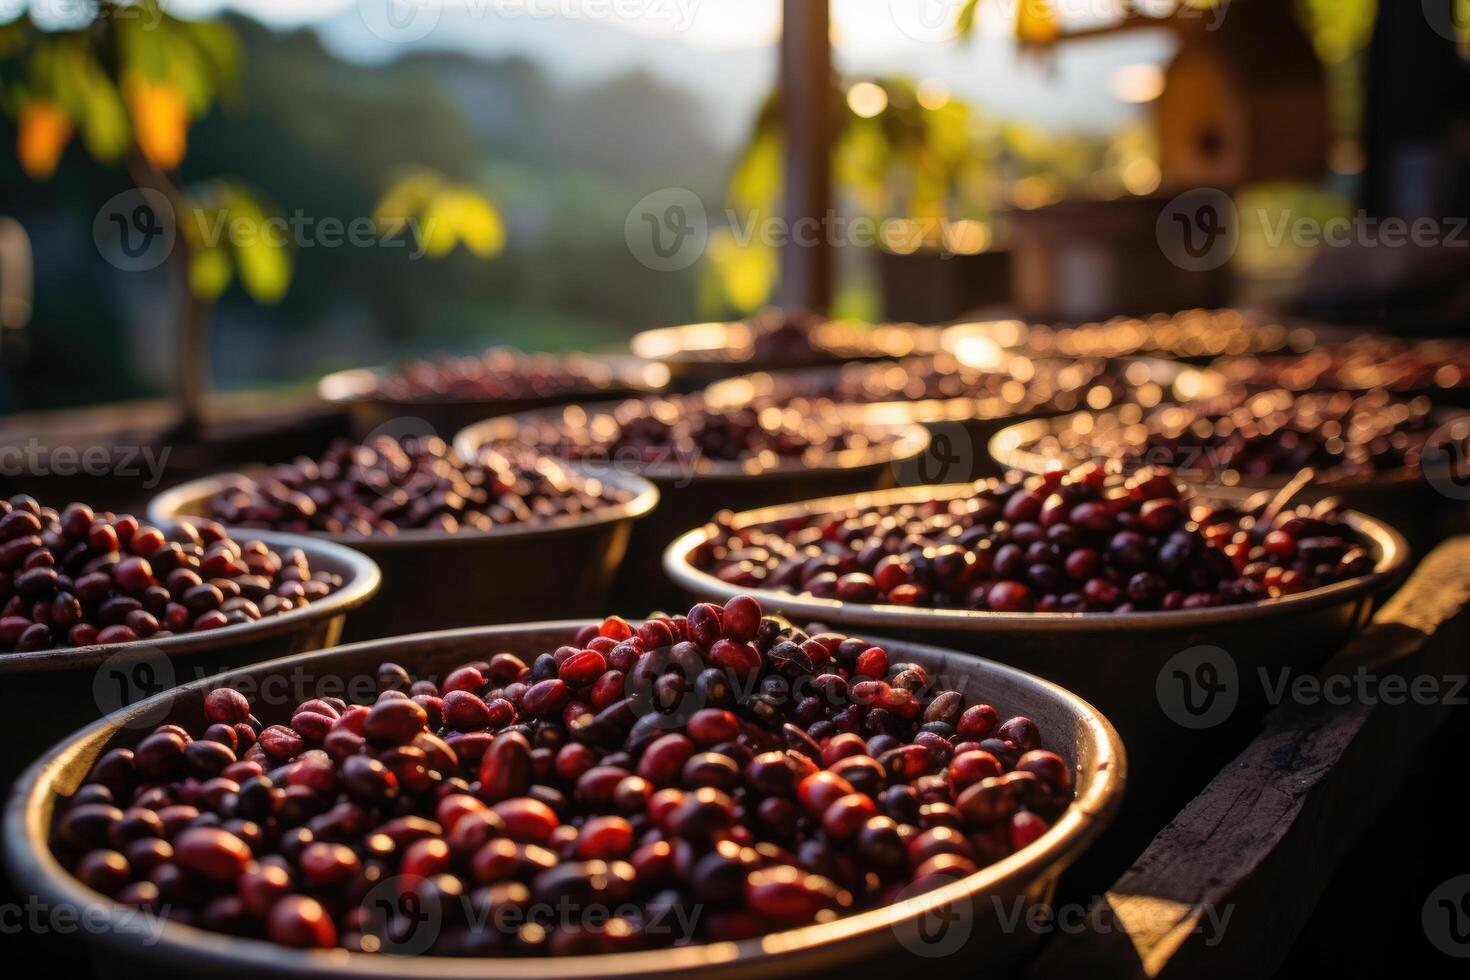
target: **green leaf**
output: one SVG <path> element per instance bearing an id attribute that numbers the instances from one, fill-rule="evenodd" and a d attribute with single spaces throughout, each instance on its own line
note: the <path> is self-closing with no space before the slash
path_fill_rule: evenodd
<path id="1" fill-rule="evenodd" d="M 83 104 L 79 115 L 83 140 L 93 157 L 106 164 L 114 163 L 126 151 L 131 139 L 131 124 L 120 94 L 113 82 L 93 61 L 88 69 L 78 76 Z"/>

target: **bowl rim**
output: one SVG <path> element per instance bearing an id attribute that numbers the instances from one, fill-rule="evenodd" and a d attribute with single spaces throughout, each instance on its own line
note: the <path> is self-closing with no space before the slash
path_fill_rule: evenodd
<path id="1" fill-rule="evenodd" d="M 603 355 L 574 352 L 562 356 L 566 359 L 600 365 L 609 372 L 608 386 L 603 388 L 592 387 L 559 395 L 536 395 L 506 398 L 460 398 L 445 396 L 414 398 L 394 398 L 374 393 L 376 383 L 394 374 L 394 365 L 387 364 L 341 369 L 321 376 L 314 387 L 317 397 L 325 403 L 346 408 L 356 406 L 379 406 L 411 410 L 415 408 L 482 407 L 488 410 L 496 406 L 511 405 L 523 406 L 572 402 L 590 397 L 601 398 L 620 391 L 654 394 L 668 388 L 667 367 L 632 355 Z M 512 350 L 524 357 L 524 352 Z"/>
<path id="2" fill-rule="evenodd" d="M 752 371 L 763 370 L 762 365 L 785 365 L 796 368 L 831 366 L 850 361 L 861 361 L 939 352 L 943 327 L 909 322 L 881 322 L 862 325 L 839 320 L 826 321 L 840 327 L 849 326 L 856 330 L 901 332 L 914 340 L 916 346 L 906 354 L 898 355 L 876 349 L 832 350 L 829 355 L 820 352 L 813 360 L 792 362 L 781 358 L 757 358 L 752 349 L 741 356 L 726 345 L 679 346 L 681 337 L 702 331 L 730 333 L 735 327 L 749 332 L 750 319 L 693 322 L 650 328 L 635 333 L 628 343 L 635 357 L 667 365 L 688 368 L 718 367 L 745 368 Z M 921 349 L 920 342 L 928 344 Z"/>
<path id="3" fill-rule="evenodd" d="M 1113 725 L 1087 701 L 1054 683 L 1020 669 L 953 650 L 900 640 L 885 640 L 905 654 L 914 653 L 993 677 L 1002 676 L 1031 694 L 1062 706 L 1077 724 L 1071 741 L 1092 751 L 1091 773 L 1061 817 L 1036 841 L 1005 858 L 937 889 L 826 923 L 771 933 L 750 939 L 644 951 L 557 957 L 395 957 L 336 950 L 305 951 L 169 922 L 163 922 L 157 947 L 183 953 L 193 963 L 282 972 L 293 976 L 422 978 L 426 959 L 433 964 L 433 975 L 466 980 L 492 975 L 510 980 L 569 980 L 594 977 L 663 975 L 754 960 L 765 955 L 801 956 L 843 941 L 868 941 L 924 913 L 975 898 L 997 887 L 1024 887 L 1053 868 L 1064 870 L 1101 834 L 1120 808 L 1127 775 L 1127 753 Z M 126 945 L 137 930 L 123 927 L 129 911 L 84 886 L 61 866 L 50 850 L 50 808 L 61 773 L 94 737 L 115 734 L 126 722 L 164 702 L 219 687 L 244 674 L 320 665 L 377 648 L 390 659 L 405 657 L 405 647 L 462 637 L 491 639 L 513 633 L 565 631 L 568 635 L 587 624 L 578 619 L 437 631 L 369 641 L 257 663 L 175 687 L 90 724 L 56 743 L 18 778 L 4 807 L 4 863 L 19 885 L 55 905 L 101 904 L 110 927 L 91 931 L 103 945 Z"/>
<path id="4" fill-rule="evenodd" d="M 700 597 L 727 599 L 737 594 L 751 594 L 765 607 L 787 615 L 882 629 L 948 630 L 979 633 L 1064 632 L 1189 629 L 1280 616 L 1341 603 L 1383 591 L 1406 570 L 1409 548 L 1401 533 L 1384 522 L 1352 510 L 1343 512 L 1348 525 L 1369 538 L 1379 551 L 1373 572 L 1295 595 L 1204 609 L 1118 613 L 1050 612 L 999 612 L 847 602 L 762 588 L 734 587 L 695 567 L 688 556 L 710 538 L 710 525 L 687 531 L 668 546 L 663 555 L 663 567 L 675 584 Z M 972 483 L 904 488 L 838 496 L 761 508 L 734 514 L 733 522 L 739 527 L 848 509 L 952 499 L 973 493 L 977 485 L 995 481 L 983 480 Z"/>
<path id="5" fill-rule="evenodd" d="M 95 668 L 112 656 L 136 652 L 140 655 L 181 656 L 270 638 L 294 631 L 306 623 L 344 614 L 364 604 L 378 592 L 383 582 L 379 566 L 371 557 L 342 543 L 288 533 L 250 529 L 232 529 L 231 537 L 236 540 L 260 540 L 276 549 L 300 548 L 313 563 L 323 558 L 343 567 L 345 580 L 341 588 L 305 607 L 250 622 L 153 640 L 145 639 L 122 643 L 57 648 L 19 653 L 0 653 L 0 674 Z M 155 523 L 172 524 L 172 518 Z"/>
<path id="6" fill-rule="evenodd" d="M 490 530 L 464 529 L 452 533 L 423 529 L 404 529 L 393 535 L 357 535 L 313 531 L 293 533 L 309 539 L 356 549 L 369 554 L 434 545 L 443 547 L 466 546 L 539 537 L 549 537 L 646 516 L 659 503 L 660 491 L 653 483 L 635 474 L 595 469 L 577 464 L 561 463 L 585 477 L 599 480 L 634 494 L 629 501 L 606 505 L 584 513 L 495 526 Z M 243 472 L 226 472 L 185 482 L 157 495 L 148 502 L 147 513 L 151 522 L 170 521 L 190 516 L 182 510 L 225 489 L 251 481 L 252 467 Z M 215 521 L 233 533 L 244 534 L 256 533 L 254 528 Z"/>
<path id="7" fill-rule="evenodd" d="M 1204 351 L 1194 352 L 1148 348 L 1130 351 L 1089 352 L 1081 354 L 1067 354 L 1057 351 L 1053 356 L 1100 356 L 1107 357 L 1152 356 L 1175 360 L 1208 360 L 1211 367 L 1216 359 L 1231 356 L 1271 356 L 1278 354 L 1294 355 L 1305 352 L 1312 343 L 1332 340 L 1346 335 L 1343 328 L 1334 324 L 1297 317 L 1282 317 L 1256 306 L 1208 306 L 1163 310 L 1123 318 L 1128 320 L 1147 321 L 1155 316 L 1164 316 L 1172 320 L 1188 314 L 1217 315 L 1228 312 L 1238 313 L 1257 329 L 1281 327 L 1283 344 L 1279 348 L 1259 350 L 1254 347 L 1246 351 Z M 946 350 L 954 350 L 959 342 L 976 337 L 990 340 L 1004 349 L 1030 353 L 1030 333 L 1036 329 L 1052 333 L 1107 326 L 1109 318 L 1072 322 L 1052 322 L 1029 320 L 1008 316 L 998 316 L 987 319 L 974 318 L 954 322 L 943 328 L 941 343 Z"/>
<path id="8" fill-rule="evenodd" d="M 1034 475 L 1044 473 L 1051 462 L 1060 461 L 1069 466 L 1080 465 L 1081 461 L 1071 461 L 1032 450 L 1028 446 L 1042 436 L 1053 434 L 1061 427 L 1082 416 L 1089 416 L 1094 419 L 1117 418 L 1117 407 L 1099 411 L 1079 411 L 1043 418 L 1023 420 L 1000 429 L 991 436 L 987 448 L 992 458 L 1003 467 Z M 1330 492 L 1349 492 L 1357 490 L 1388 490 L 1406 488 L 1425 481 L 1434 470 L 1403 467 L 1367 474 L 1354 474 L 1339 467 L 1319 471 L 1311 486 Z M 1245 491 L 1267 491 L 1282 488 L 1290 479 L 1290 474 L 1264 477 L 1240 475 L 1237 484 L 1220 484 L 1218 476 L 1206 470 L 1177 468 L 1173 471 L 1184 481 L 1194 485 L 1219 484 L 1225 493 Z M 1457 419 L 1470 419 L 1470 412 L 1438 407 L 1429 416 L 1439 426 Z M 1110 473 L 1119 471 L 1110 465 Z"/>
<path id="9" fill-rule="evenodd" d="M 905 417 L 923 424 L 946 422 L 979 422 L 1009 426 L 1013 423 L 1080 413 L 1076 409 L 1060 412 L 1043 405 L 1019 410 L 992 405 L 1000 400 L 995 396 L 960 395 L 946 398 L 893 399 L 871 402 L 832 402 L 840 408 L 860 408 Z M 851 367 L 883 365 L 950 352 L 942 351 L 920 353 L 851 364 L 840 363 L 792 369 L 758 370 L 718 380 L 707 386 L 703 393 L 716 404 L 736 404 L 737 399 L 721 399 L 727 390 L 743 382 L 759 388 L 783 379 L 800 380 L 803 376 L 832 377 Z M 1170 390 L 1186 375 L 1198 377 L 1213 390 L 1223 386 L 1223 378 L 1211 368 L 1155 356 L 1137 355 L 1115 358 L 1066 358 L 1059 355 L 1034 356 L 1010 349 L 1011 354 L 1027 356 L 1030 360 L 1065 361 L 1069 363 L 1086 360 L 1125 364 L 1140 363 L 1162 376 L 1154 380 L 1170 394 L 1161 404 L 1177 404 Z M 1003 412 L 990 412 L 991 407 L 1005 408 Z"/>
<path id="10" fill-rule="evenodd" d="M 647 480 L 684 486 L 707 481 L 740 479 L 753 481 L 786 478 L 802 474 L 819 476 L 872 467 L 901 464 L 916 458 L 928 450 L 932 433 L 892 403 L 870 406 L 854 406 L 840 413 L 852 422 L 891 431 L 896 437 L 890 442 L 860 450 L 846 450 L 824 454 L 817 466 L 804 463 L 799 459 L 782 457 L 776 465 L 751 472 L 735 461 L 714 461 L 705 469 L 693 469 L 669 462 L 642 464 L 612 460 L 565 460 L 553 454 L 546 454 L 565 465 L 578 465 L 590 474 L 602 477 L 609 473 L 637 474 Z M 512 439 L 526 421 L 556 418 L 572 406 L 563 405 L 484 419 L 463 428 L 452 438 L 453 449 L 465 459 L 474 459 L 483 445 L 499 438 Z M 611 413 L 631 398 L 574 405 L 588 414 Z"/>

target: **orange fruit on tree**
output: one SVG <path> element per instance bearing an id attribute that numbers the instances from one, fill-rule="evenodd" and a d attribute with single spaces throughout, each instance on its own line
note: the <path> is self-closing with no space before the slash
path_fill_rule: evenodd
<path id="1" fill-rule="evenodd" d="M 61 154 L 72 133 L 72 123 L 57 104 L 49 100 L 35 100 L 26 103 L 20 110 L 18 121 L 18 157 L 22 167 L 29 176 L 36 179 L 48 178 L 56 169 Z"/>
<path id="2" fill-rule="evenodd" d="M 187 147 L 188 113 L 184 95 L 177 87 L 165 82 L 156 82 L 144 79 L 133 79 L 127 88 L 137 144 L 143 154 L 153 165 L 165 170 L 174 169 L 183 161 Z"/>

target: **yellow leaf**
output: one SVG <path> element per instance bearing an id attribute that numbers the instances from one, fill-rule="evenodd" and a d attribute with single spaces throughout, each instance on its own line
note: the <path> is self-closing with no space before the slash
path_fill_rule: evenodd
<path id="1" fill-rule="evenodd" d="M 1049 45 L 1057 40 L 1059 33 L 1057 17 L 1050 0 L 1019 0 L 1017 8 L 1016 34 L 1021 43 L 1026 44 Z"/>
<path id="2" fill-rule="evenodd" d="M 433 200 L 424 211 L 419 231 L 420 245 L 424 255 L 433 258 L 440 258 L 452 251 L 459 239 L 459 210 L 447 196 L 441 195 Z"/>
<path id="3" fill-rule="evenodd" d="M 445 188 L 446 184 L 442 176 L 426 170 L 414 172 L 394 183 L 384 194 L 375 209 L 373 217 L 383 237 L 390 238 L 402 232 L 408 225 L 411 219 L 424 213 L 431 203 Z"/>
<path id="4" fill-rule="evenodd" d="M 287 250 L 281 245 L 262 238 L 256 238 L 235 247 L 236 261 L 242 286 L 259 303 L 273 303 L 279 301 L 288 288 L 291 278 L 291 261 Z"/>
<path id="5" fill-rule="evenodd" d="M 447 255 L 460 243 L 478 257 L 489 260 L 505 248 L 506 231 L 502 217 L 494 203 L 471 187 L 453 184 L 433 170 L 419 169 L 398 180 L 385 192 L 375 208 L 373 216 L 381 237 L 391 238 L 411 229 L 416 235 L 422 254 L 435 259 Z"/>
<path id="6" fill-rule="evenodd" d="M 192 253 L 189 274 L 191 291 L 199 298 L 211 300 L 216 299 L 228 285 L 232 277 L 232 270 L 229 258 L 222 248 L 212 247 Z"/>
<path id="7" fill-rule="evenodd" d="M 137 143 L 144 156 L 159 169 L 170 170 L 177 168 L 185 156 L 187 144 L 188 110 L 183 93 L 172 85 L 135 77 L 129 81 L 127 89 Z"/>
<path id="8" fill-rule="evenodd" d="M 58 105 L 48 100 L 35 100 L 27 103 L 21 108 L 18 121 L 18 157 L 24 171 L 34 179 L 43 179 L 52 175 L 58 165 L 60 156 L 72 133 L 72 123 Z"/>
<path id="9" fill-rule="evenodd" d="M 742 246 L 728 229 L 720 229 L 711 234 L 707 255 L 728 302 L 738 310 L 747 311 L 756 309 L 767 302 L 773 290 L 777 274 L 777 258 L 773 249 L 757 241 Z"/>
<path id="10" fill-rule="evenodd" d="M 478 195 L 471 192 L 457 194 L 460 220 L 459 232 L 461 239 L 471 252 L 483 259 L 492 258 L 503 250 L 505 239 L 505 230 L 499 215 L 490 203 Z"/>

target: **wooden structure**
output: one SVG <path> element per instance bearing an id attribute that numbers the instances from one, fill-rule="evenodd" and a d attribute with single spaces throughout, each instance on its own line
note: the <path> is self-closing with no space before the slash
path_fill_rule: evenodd
<path id="1" fill-rule="evenodd" d="M 1141 978 L 1270 976 L 1283 962 L 1341 860 L 1397 792 L 1416 751 L 1451 718 L 1460 679 L 1470 670 L 1470 539 L 1456 537 L 1431 553 L 1365 632 L 1320 670 L 1318 678 L 1375 677 L 1377 698 L 1324 699 L 1279 705 L 1265 720 L 1257 737 L 1181 812 L 1165 820 L 1153 841 L 1087 914 L 1085 931 L 1060 936 L 1046 947 L 1027 975 L 1032 980 Z M 1391 696 L 1390 690 L 1412 690 L 1414 684 L 1435 688 L 1441 699 Z"/>
<path id="2" fill-rule="evenodd" d="M 781 252 L 780 305 L 789 312 L 827 312 L 832 299 L 834 258 L 827 230 L 833 207 L 831 157 L 835 113 L 831 104 L 832 74 L 829 10 L 826 0 L 783 0 L 783 29 L 780 44 L 780 84 L 785 152 L 783 215 L 788 225 L 788 239 Z M 815 241 L 799 241 L 790 231 L 804 226 L 803 237 L 814 227 Z"/>
<path id="3" fill-rule="evenodd" d="M 1322 67 L 1308 38 L 1297 21 L 1292 4 L 1268 0 L 1238 0 L 1222 10 L 1217 27 L 1203 18 L 1172 20 L 1181 45 L 1165 74 L 1165 87 L 1154 105 L 1163 187 L 1170 190 L 1205 186 L 1229 190 L 1249 182 L 1265 180 L 1314 180 L 1326 173 L 1330 139 L 1326 81 Z"/>

